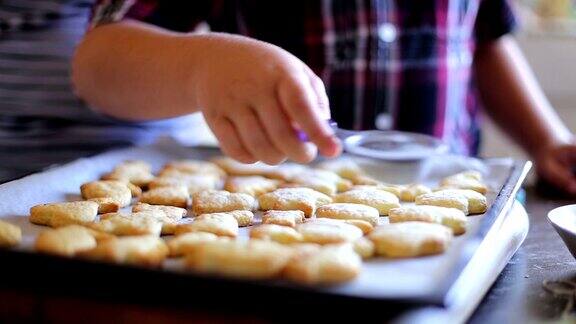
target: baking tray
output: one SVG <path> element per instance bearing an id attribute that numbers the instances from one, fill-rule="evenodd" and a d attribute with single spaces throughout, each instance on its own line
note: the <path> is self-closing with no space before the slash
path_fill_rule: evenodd
<path id="1" fill-rule="evenodd" d="M 237 305 L 247 301 L 244 297 L 253 296 L 265 302 L 284 300 L 305 305 L 328 303 L 345 300 L 348 307 L 353 303 L 368 303 L 445 305 L 449 302 L 448 293 L 472 259 L 483 246 L 489 232 L 502 224 L 518 190 L 530 167 L 530 163 L 508 159 L 484 160 L 453 156 L 411 163 L 390 163 L 362 158 L 357 160 L 371 175 L 388 182 L 402 182 L 417 181 L 433 185 L 444 176 L 472 168 L 483 172 L 493 191 L 487 195 L 490 206 L 485 214 L 471 217 L 468 233 L 456 239 L 448 251 L 442 255 L 406 260 L 386 260 L 381 258 L 365 261 L 363 271 L 359 278 L 350 283 L 336 286 L 312 287 L 302 286 L 283 281 L 246 281 L 200 275 L 188 272 L 169 264 L 166 269 L 150 269 L 37 254 L 31 248 L 35 236 L 43 227 L 30 224 L 27 217 L 30 206 L 42 203 L 78 199 L 79 184 L 96 179 L 116 164 L 127 159 L 141 159 L 151 162 L 156 169 L 169 160 L 185 158 L 206 158 L 220 154 L 217 150 L 205 148 L 189 148 L 170 143 L 112 151 L 0 185 L 0 218 L 22 226 L 24 234 L 23 244 L 16 249 L 0 251 L 0 275 L 11 280 L 1 280 L 0 285 L 64 292 L 78 291 L 108 298 L 127 298 L 148 302 L 156 299 L 152 295 L 161 296 L 163 300 L 170 299 L 170 292 L 188 290 L 202 293 L 201 302 L 231 300 Z M 177 298 L 171 298 L 176 302 L 183 302 Z"/>

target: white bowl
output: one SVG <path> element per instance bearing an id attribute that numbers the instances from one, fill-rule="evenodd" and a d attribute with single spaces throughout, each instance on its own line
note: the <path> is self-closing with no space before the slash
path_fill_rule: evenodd
<path id="1" fill-rule="evenodd" d="M 551 210 L 548 214 L 548 219 L 552 225 L 558 233 L 573 256 L 576 258 L 576 205 L 568 205 L 560 207 Z"/>

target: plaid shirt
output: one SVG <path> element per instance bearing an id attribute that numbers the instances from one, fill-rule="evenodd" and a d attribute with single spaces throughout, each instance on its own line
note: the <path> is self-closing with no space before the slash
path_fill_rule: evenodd
<path id="1" fill-rule="evenodd" d="M 296 0 L 287 1 L 247 0 L 182 1 L 171 0 L 102 0 L 94 6 L 92 25 L 115 21 L 128 17 L 176 31 L 192 32 L 200 22 L 206 22 L 212 31 L 240 34 L 278 45 L 303 60 L 324 80 L 330 100 L 333 119 L 343 128 L 356 129 L 374 129 L 378 118 L 380 127 L 429 134 L 442 139 L 449 144 L 453 152 L 463 154 L 476 154 L 479 146 L 478 103 L 472 71 L 476 43 L 495 39 L 511 31 L 516 25 L 509 3 L 505 0 Z"/>

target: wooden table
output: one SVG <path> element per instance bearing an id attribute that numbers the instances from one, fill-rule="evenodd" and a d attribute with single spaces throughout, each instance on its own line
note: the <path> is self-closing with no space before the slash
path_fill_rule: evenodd
<path id="1" fill-rule="evenodd" d="M 558 319 L 567 301 L 561 297 L 554 296 L 543 289 L 542 284 L 543 280 L 576 280 L 576 262 L 546 219 L 547 212 L 555 207 L 570 203 L 570 201 L 544 198 L 529 189 L 527 193 L 527 210 L 530 215 L 531 227 L 526 241 L 506 267 L 479 307 L 471 318 L 471 323 L 524 323 L 528 321 Z M 127 301 L 113 302 L 79 294 L 69 295 L 51 291 L 23 291 L 12 288 L 8 290 L 0 288 L 0 322 L 16 321 L 83 322 L 132 322 L 145 323 L 168 322 L 247 322 L 292 321 L 300 318 L 287 316 L 298 311 L 289 309 L 284 312 L 265 312 L 259 308 L 257 300 L 252 309 L 238 309 L 230 305 L 215 305 L 209 308 L 182 303 L 177 306 L 138 303 Z M 393 318 L 398 314 L 398 309 L 395 305 L 389 309 L 374 310 L 380 319 Z M 198 291 L 182 292 L 174 287 L 175 292 L 184 296 L 203 294 Z M 321 318 L 330 308 L 329 304 L 327 310 L 316 310 L 315 315 Z M 37 269 L 40 276 L 42 269 Z"/>

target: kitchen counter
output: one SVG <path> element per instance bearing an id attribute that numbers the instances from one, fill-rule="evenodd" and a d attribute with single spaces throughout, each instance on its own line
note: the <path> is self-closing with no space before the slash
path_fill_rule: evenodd
<path id="1" fill-rule="evenodd" d="M 557 234 L 547 220 L 547 213 L 554 208 L 567 204 L 576 203 L 576 201 L 550 198 L 546 198 L 539 194 L 533 189 L 527 189 L 526 206 L 530 219 L 530 231 L 524 243 L 503 271 L 471 319 L 471 323 L 526 323 L 537 321 L 550 321 L 559 319 L 568 299 L 562 296 L 555 296 L 544 289 L 543 284 L 544 280 L 554 281 L 565 280 L 576 282 L 576 262 Z M 576 322 L 576 315 L 566 322 Z"/>
<path id="2" fill-rule="evenodd" d="M 547 212 L 555 207 L 570 203 L 570 201 L 544 198 L 531 189 L 527 189 L 526 205 L 530 218 L 530 229 L 527 239 L 499 277 L 471 318 L 471 323 L 524 323 L 532 321 L 553 320 L 558 319 L 564 309 L 566 301 L 565 297 L 557 297 L 543 289 L 542 282 L 546 280 L 576 280 L 576 262 L 548 222 L 546 216 Z M 21 290 L 0 288 L 0 319 L 32 321 L 44 320 L 56 322 L 88 322 L 113 321 L 147 322 L 224 322 L 234 321 L 251 322 L 262 322 L 295 319 L 283 315 L 289 313 L 295 313 L 288 310 L 281 313 L 264 313 L 256 301 L 253 309 L 239 309 L 226 305 L 219 305 L 215 308 L 196 307 L 193 303 L 175 306 L 149 303 L 143 304 L 133 301 L 109 301 L 105 299 L 85 296 L 80 293 L 68 294 L 50 290 Z M 378 309 L 379 319 L 397 314 L 398 307 L 393 305 L 390 309 Z M 177 292 L 197 296 L 200 292 Z"/>

